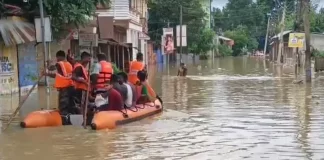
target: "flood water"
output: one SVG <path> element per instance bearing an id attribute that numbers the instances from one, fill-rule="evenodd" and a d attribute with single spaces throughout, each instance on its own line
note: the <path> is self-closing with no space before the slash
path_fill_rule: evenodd
<path id="1" fill-rule="evenodd" d="M 324 76 L 318 75 L 311 85 L 291 83 L 294 79 L 293 69 L 286 67 L 275 66 L 269 63 L 264 64 L 262 60 L 246 57 L 217 59 L 213 62 L 200 62 L 188 64 L 189 74 L 186 78 L 176 77 L 177 69 L 171 66 L 168 70 L 164 65 L 149 66 L 151 76 L 150 80 L 165 102 L 165 110 L 162 114 L 120 127 L 114 130 L 94 131 L 72 126 L 55 128 L 29 129 L 20 129 L 16 123 L 8 130 L 0 135 L 0 160 L 57 160 L 61 159 L 68 160 L 102 160 L 107 159 L 166 160 L 186 159 L 191 160 L 230 160 L 251 159 L 255 160 L 264 159 L 278 160 L 283 159 L 312 159 L 317 160 L 324 159 L 324 110 L 323 106 L 324 102 Z M 47 102 L 43 89 L 32 96 L 21 112 L 22 116 L 35 109 L 45 106 L 49 103 L 52 107 L 56 107 L 56 97 Z M 1 99 L 1 107 L 5 101 L 8 106 L 17 103 L 17 98 L 7 97 Z M 7 112 L 13 109 L 9 107 L 1 110 Z"/>

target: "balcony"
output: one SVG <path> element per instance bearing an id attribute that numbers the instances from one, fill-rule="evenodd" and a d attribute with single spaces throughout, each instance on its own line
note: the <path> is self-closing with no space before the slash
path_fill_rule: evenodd
<path id="1" fill-rule="evenodd" d="M 143 31 L 142 32 L 147 34 L 148 32 L 148 22 L 146 18 L 142 17 L 141 19 L 140 17 L 141 24 L 143 28 Z"/>
<path id="2" fill-rule="evenodd" d="M 95 12 L 103 16 L 115 17 L 114 18 L 114 20 L 129 20 L 135 23 L 140 23 L 140 16 L 135 12 L 130 9 L 130 7 L 129 0 L 111 0 L 111 4 L 109 7 L 97 6 L 97 11 Z"/>

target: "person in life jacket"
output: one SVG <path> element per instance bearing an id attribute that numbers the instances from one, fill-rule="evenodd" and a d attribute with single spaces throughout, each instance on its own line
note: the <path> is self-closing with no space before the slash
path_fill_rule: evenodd
<path id="1" fill-rule="evenodd" d="M 140 71 L 146 71 L 146 66 L 143 62 L 143 54 L 141 53 L 137 53 L 136 60 L 137 61 L 131 61 L 129 66 L 128 81 L 133 84 L 135 85 L 135 84 L 139 82 L 139 80 L 137 76 L 137 73 Z"/>
<path id="2" fill-rule="evenodd" d="M 139 81 L 136 85 L 136 92 L 137 98 L 136 103 L 138 104 L 142 104 L 150 102 L 154 102 L 156 98 L 156 95 L 155 97 L 150 95 L 147 85 L 146 81 L 147 77 L 147 75 L 145 71 L 139 71 L 137 74 Z"/>
<path id="3" fill-rule="evenodd" d="M 54 85 L 56 89 L 57 89 L 59 93 L 58 97 L 59 99 L 59 103 L 58 107 L 61 115 L 76 114 L 77 112 L 73 99 L 74 90 L 74 86 L 72 78 L 72 73 L 73 69 L 72 65 L 68 62 L 66 60 L 66 56 L 64 51 L 61 50 L 56 53 L 56 57 L 57 61 L 55 65 L 53 65 L 49 66 L 49 72 L 45 72 L 44 74 L 52 78 L 55 78 L 55 83 Z"/>
<path id="4" fill-rule="evenodd" d="M 92 65 L 92 70 L 90 80 L 91 78 L 91 83 L 93 87 L 95 94 L 99 93 L 105 90 L 105 85 L 106 87 L 107 82 L 110 82 L 112 74 L 114 73 L 112 64 L 109 62 L 107 62 L 107 60 L 106 55 L 102 54 L 97 54 L 98 62 L 99 63 L 94 63 L 93 67 Z"/>
<path id="5" fill-rule="evenodd" d="M 84 105 L 86 100 L 86 94 L 88 90 L 88 79 L 89 81 L 88 75 L 88 71 L 87 66 L 91 60 L 91 55 L 87 52 L 82 52 L 81 55 L 81 61 L 76 63 L 75 63 L 72 75 L 72 80 L 73 78 L 75 88 L 75 92 L 74 97 L 76 101 L 76 105 L 77 103 L 79 108 L 80 107 Z"/>

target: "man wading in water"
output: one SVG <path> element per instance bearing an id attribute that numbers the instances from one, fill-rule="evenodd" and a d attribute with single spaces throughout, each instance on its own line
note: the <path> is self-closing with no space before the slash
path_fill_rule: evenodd
<path id="1" fill-rule="evenodd" d="M 181 76 L 185 77 L 187 74 L 187 68 L 183 62 L 182 64 L 181 62 L 180 67 L 178 70 L 178 75 L 176 76 Z"/>

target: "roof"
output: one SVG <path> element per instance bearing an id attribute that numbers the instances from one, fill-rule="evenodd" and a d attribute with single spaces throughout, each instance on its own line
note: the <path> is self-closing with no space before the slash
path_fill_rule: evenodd
<path id="1" fill-rule="evenodd" d="M 232 39 L 222 36 L 218 36 L 219 38 L 220 39 L 228 41 L 232 40 Z"/>
<path id="2" fill-rule="evenodd" d="M 272 39 L 276 39 L 276 38 L 280 39 L 280 34 L 282 33 L 280 33 L 276 35 L 271 38 Z M 292 30 L 286 30 L 288 31 L 284 31 L 283 34 L 284 35 L 288 34 L 292 32 Z"/>
<path id="3" fill-rule="evenodd" d="M 36 33 L 34 25 L 21 19 L 16 17 L 11 17 L 13 18 L 5 19 L 0 19 L 0 36 L 4 42 L 6 46 L 15 45 L 25 43 L 32 42 L 36 40 L 35 35 Z"/>

